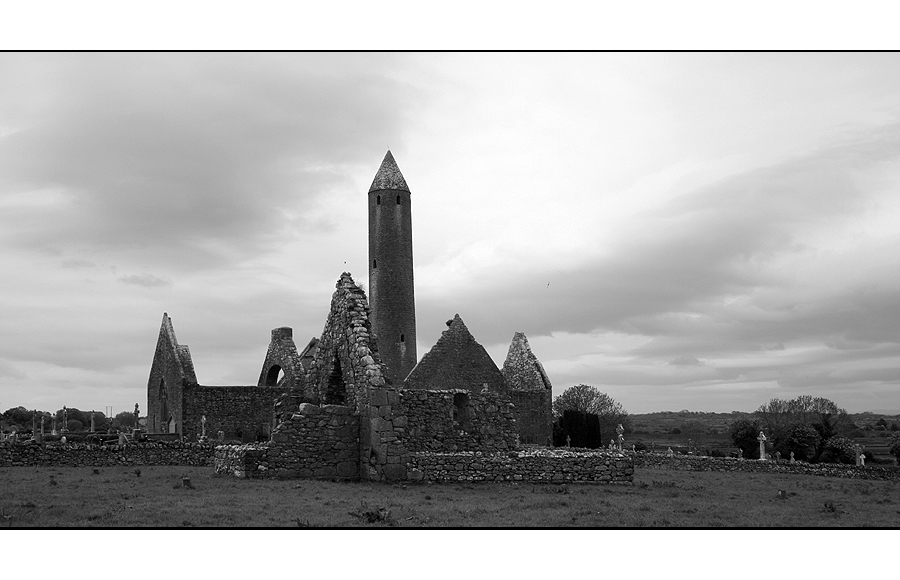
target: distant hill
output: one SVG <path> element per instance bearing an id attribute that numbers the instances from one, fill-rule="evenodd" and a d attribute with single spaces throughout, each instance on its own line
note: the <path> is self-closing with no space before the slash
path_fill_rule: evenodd
<path id="1" fill-rule="evenodd" d="M 874 411 L 869 411 L 862 413 L 865 414 L 881 415 L 888 416 L 900 416 L 900 410 L 872 410 Z"/>

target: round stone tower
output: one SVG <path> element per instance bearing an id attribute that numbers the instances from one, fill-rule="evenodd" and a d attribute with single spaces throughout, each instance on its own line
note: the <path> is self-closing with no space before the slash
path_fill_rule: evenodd
<path id="1" fill-rule="evenodd" d="M 411 215 L 411 194 L 406 182 L 389 149 L 370 187 L 368 195 L 369 241 L 369 292 L 371 320 L 381 358 L 387 366 L 387 378 L 398 387 L 417 363 Z"/>

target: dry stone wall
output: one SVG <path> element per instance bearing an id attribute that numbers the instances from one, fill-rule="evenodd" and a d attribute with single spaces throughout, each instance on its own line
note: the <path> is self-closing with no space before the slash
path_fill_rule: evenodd
<path id="1" fill-rule="evenodd" d="M 87 466 L 98 467 L 163 465 L 209 465 L 213 463 L 214 447 L 209 444 L 173 442 L 157 442 L 155 443 L 136 443 L 110 446 L 66 443 L 40 445 L 34 444 L 12 444 L 0 443 L 0 467 L 24 466 L 83 467 Z"/>
<path id="2" fill-rule="evenodd" d="M 447 482 L 514 481 L 533 483 L 601 483 L 628 484 L 633 482 L 634 466 L 633 457 L 611 452 L 579 452 L 556 450 L 541 450 L 498 453 L 443 453 L 421 452 L 412 453 L 409 468 L 409 478 L 413 481 Z"/>
<path id="3" fill-rule="evenodd" d="M 796 462 L 792 465 L 788 460 L 774 461 L 763 461 L 748 459 L 726 458 L 717 458 L 702 456 L 677 455 L 670 457 L 663 453 L 648 452 L 636 452 L 634 456 L 635 466 L 641 468 L 702 471 L 796 474 L 863 479 L 900 480 L 900 467 L 888 467 L 876 466 L 858 467 L 854 465 L 832 464 L 812 464 L 804 462 Z"/>
<path id="4" fill-rule="evenodd" d="M 405 441 L 409 451 L 486 451 L 511 450 L 517 448 L 517 430 L 513 406 L 504 394 L 491 392 L 475 393 L 460 389 L 447 390 L 404 390 L 400 391 L 401 411 L 406 418 Z"/>

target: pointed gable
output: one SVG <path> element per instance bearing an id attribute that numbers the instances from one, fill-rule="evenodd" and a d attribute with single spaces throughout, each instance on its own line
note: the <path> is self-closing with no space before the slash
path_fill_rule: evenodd
<path id="1" fill-rule="evenodd" d="M 409 192 L 408 186 L 390 150 L 388 150 L 376 175 L 370 187 L 369 192 L 384 190 L 397 190 Z"/>
<path id="2" fill-rule="evenodd" d="M 154 363 L 162 356 L 162 364 L 171 366 L 180 379 L 188 384 L 196 384 L 197 380 L 191 355 L 188 345 L 181 345 L 177 342 L 171 318 L 164 312 L 159 334 Z"/>
<path id="3" fill-rule="evenodd" d="M 464 389 L 473 392 L 481 392 L 485 387 L 492 392 L 506 392 L 506 385 L 502 374 L 483 346 L 478 343 L 471 334 L 457 313 L 431 350 L 425 354 L 406 379 L 404 387 L 411 389 L 441 390 L 448 389 Z"/>
<path id="4" fill-rule="evenodd" d="M 543 367 L 531 350 L 526 335 L 521 332 L 516 332 L 511 342 L 502 372 L 509 388 L 513 390 L 553 390 L 550 381 Z"/>

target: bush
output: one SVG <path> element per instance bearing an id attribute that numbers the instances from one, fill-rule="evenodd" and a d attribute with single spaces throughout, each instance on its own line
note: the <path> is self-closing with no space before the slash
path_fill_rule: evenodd
<path id="1" fill-rule="evenodd" d="M 757 420 L 739 420 L 732 423 L 730 434 L 734 445 L 742 450 L 743 454 L 743 458 L 748 459 L 759 458 L 759 445 L 757 438 L 760 430 L 760 422 Z"/>
<path id="2" fill-rule="evenodd" d="M 727 457 L 726 453 L 718 449 L 714 449 L 709 453 L 710 457 L 714 457 L 718 458 L 723 457 Z"/>
<path id="3" fill-rule="evenodd" d="M 646 451 L 649 447 L 644 443 L 641 441 L 639 441 L 634 443 L 634 447 L 635 451 Z"/>
<path id="4" fill-rule="evenodd" d="M 895 457 L 898 461 L 898 464 L 900 464 L 900 435 L 895 435 L 892 440 L 892 444 L 889 449 L 889 453 Z"/>
<path id="5" fill-rule="evenodd" d="M 856 456 L 855 443 L 851 440 L 845 437 L 839 436 L 833 436 L 825 441 L 822 453 L 819 459 L 822 462 L 831 463 L 856 464 Z"/>

